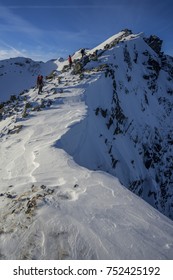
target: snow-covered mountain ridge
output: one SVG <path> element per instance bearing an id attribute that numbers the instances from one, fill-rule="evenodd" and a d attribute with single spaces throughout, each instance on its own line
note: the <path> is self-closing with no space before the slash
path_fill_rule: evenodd
<path id="1" fill-rule="evenodd" d="M 87 56 L 82 59 L 79 51 L 73 55 L 74 65 L 70 70 L 67 61 L 54 61 L 54 73 L 46 80 L 43 93 L 38 96 L 36 87 L 23 92 L 17 97 L 13 96 L 9 102 L 2 103 L 1 108 L 0 135 L 0 175 L 1 181 L 0 198 L 1 202 L 0 223 L 0 259 L 173 259 L 173 222 L 149 205 L 145 200 L 168 216 L 172 217 L 171 169 L 172 165 L 172 133 L 171 129 L 172 111 L 172 58 L 166 56 L 160 52 L 158 38 L 156 51 L 149 45 L 151 40 L 145 41 L 142 34 L 135 35 L 126 30 L 112 37 L 95 49 L 87 51 Z M 143 200 L 132 193 L 127 188 L 141 196 Z M 119 183 L 118 178 L 124 187 Z"/>
<path id="2" fill-rule="evenodd" d="M 103 45 L 109 49 L 102 54 L 99 62 L 106 63 L 105 75 L 90 88 L 90 93 L 87 97 L 88 105 L 93 116 L 87 120 L 93 122 L 99 129 L 96 143 L 101 142 L 101 145 L 96 147 L 90 144 L 90 151 L 88 155 L 92 155 L 92 160 L 86 161 L 85 154 L 85 141 L 83 142 L 80 153 L 75 154 L 74 146 L 66 144 L 64 147 L 75 159 L 79 163 L 89 168 L 104 170 L 119 178 L 120 182 L 169 217 L 173 219 L 173 152 L 172 148 L 173 138 L 172 122 L 173 116 L 172 112 L 173 102 L 173 59 L 164 55 L 161 51 L 160 41 L 157 37 L 151 36 L 152 46 L 156 47 L 157 53 L 144 41 L 151 42 L 141 36 L 137 36 L 130 34 L 117 44 L 119 37 L 115 39 L 109 44 Z M 88 152 L 88 143 L 92 143 L 92 136 L 93 124 L 88 124 L 85 119 L 85 124 L 87 128 L 80 125 L 82 133 L 87 133 L 86 149 Z M 84 66 L 86 71 L 93 67 L 93 61 Z M 88 126 L 91 130 L 90 140 L 88 138 Z M 73 132 L 70 129 L 70 138 Z M 156 44 L 152 43 L 156 38 Z M 63 138 L 66 142 L 66 134 Z M 83 136 L 78 138 L 80 142 Z M 67 139 L 70 139 L 68 134 Z"/>

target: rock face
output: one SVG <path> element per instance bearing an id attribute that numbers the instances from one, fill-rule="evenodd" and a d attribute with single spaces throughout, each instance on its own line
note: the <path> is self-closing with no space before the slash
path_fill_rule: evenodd
<path id="1" fill-rule="evenodd" d="M 83 155 L 89 147 L 83 143 L 81 152 L 74 156 L 77 162 L 89 168 L 103 170 L 119 178 L 120 182 L 129 189 L 141 197 L 167 216 L 173 219 L 173 130 L 172 126 L 173 116 L 173 58 L 161 53 L 161 46 L 162 42 L 157 36 L 152 36 L 148 39 L 144 39 L 141 35 L 135 35 L 126 31 L 118 38 L 116 38 L 116 42 L 107 44 L 98 57 L 98 65 L 94 64 L 92 69 L 91 62 L 85 65 L 83 72 L 88 71 L 92 72 L 99 68 L 102 73 L 101 79 L 97 80 L 95 85 L 90 85 L 86 94 L 88 102 L 88 106 L 91 106 L 93 95 L 97 95 L 98 101 L 96 105 L 93 101 L 92 109 L 95 115 L 95 127 L 99 127 L 98 136 L 97 141 L 103 143 L 95 148 L 95 153 L 91 147 L 91 160 L 86 161 Z M 91 143 L 93 142 L 92 137 L 92 130 L 93 126 L 88 116 L 87 127 L 83 127 L 84 131 L 90 127 Z M 100 65 L 106 65 L 103 69 Z M 73 151 L 67 150 L 73 154 Z M 80 123 L 80 131 L 82 127 Z"/>
<path id="2" fill-rule="evenodd" d="M 173 67 L 172 59 L 161 52 L 162 41 L 157 36 L 150 36 L 150 38 L 140 43 L 135 40 L 127 41 L 121 49 L 115 48 L 111 52 L 112 58 L 110 59 L 111 63 L 107 62 L 109 66 L 105 73 L 105 78 L 111 80 L 112 86 L 112 98 L 110 107 L 106 107 L 100 106 L 96 108 L 96 116 L 102 120 L 109 131 L 109 137 L 105 137 L 104 142 L 110 158 L 110 163 L 111 167 L 108 168 L 110 173 L 117 176 L 125 186 L 140 196 L 170 218 L 173 219 L 173 130 L 172 126 L 173 114 L 172 110 L 173 106 Z M 101 164 L 102 168 L 107 171 L 107 167 Z"/>
<path id="3" fill-rule="evenodd" d="M 162 43 L 163 42 L 160 38 L 155 35 L 151 35 L 150 37 L 145 39 L 146 42 L 158 55 L 161 51 Z"/>

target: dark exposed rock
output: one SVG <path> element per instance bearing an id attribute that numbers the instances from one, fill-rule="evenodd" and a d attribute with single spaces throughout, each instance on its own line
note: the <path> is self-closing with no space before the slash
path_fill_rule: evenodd
<path id="1" fill-rule="evenodd" d="M 155 35 L 151 35 L 149 38 L 145 38 L 145 42 L 158 54 L 160 54 L 162 46 L 162 42 L 163 42 L 160 38 Z"/>

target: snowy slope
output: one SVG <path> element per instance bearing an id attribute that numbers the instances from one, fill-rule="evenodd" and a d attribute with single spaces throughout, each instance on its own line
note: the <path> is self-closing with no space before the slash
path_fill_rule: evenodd
<path id="1" fill-rule="evenodd" d="M 98 61 L 92 61 L 86 64 L 85 71 L 89 74 L 93 69 L 96 73 L 103 66 L 104 72 L 96 83 L 89 84 L 86 100 L 90 112 L 85 120 L 74 127 L 65 135 L 64 135 L 59 143 L 60 146 L 73 156 L 77 163 L 91 169 L 97 169 L 105 171 L 119 178 L 122 184 L 140 196 L 163 213 L 172 219 L 173 217 L 173 193 L 172 189 L 173 175 L 172 125 L 173 115 L 172 107 L 173 105 L 173 64 L 172 58 L 162 54 L 158 54 L 145 43 L 142 33 L 138 35 L 128 35 L 125 42 L 122 44 L 122 40 L 112 48 L 111 46 L 98 57 Z M 80 137 L 76 138 L 76 145 L 71 145 L 71 138 L 76 136 L 76 131 L 80 131 Z M 98 47 L 104 49 L 104 43 Z M 93 129 L 95 132 L 95 139 L 93 136 Z"/>
<path id="2" fill-rule="evenodd" d="M 111 150 L 116 149 L 123 164 L 123 174 L 119 166 L 117 172 L 121 179 L 128 180 L 128 175 L 131 171 L 128 166 L 130 160 L 134 160 L 133 165 L 138 165 L 142 172 L 146 172 L 139 158 L 135 155 L 136 151 L 130 140 L 129 135 L 126 139 L 121 135 L 116 135 L 117 139 L 115 147 L 111 147 L 111 138 L 116 136 L 111 132 L 113 123 L 109 128 L 104 124 L 109 120 L 106 109 L 112 108 L 112 76 L 109 68 L 102 66 L 107 63 L 111 65 L 114 61 L 115 51 L 122 52 L 121 46 L 103 52 L 97 61 L 91 61 L 85 65 L 85 69 L 82 74 L 73 75 L 73 70 L 67 70 L 61 74 L 61 83 L 58 77 L 48 80 L 41 95 L 37 95 L 37 89 L 33 88 L 18 97 L 18 99 L 5 104 L 0 125 L 0 208 L 0 259 L 173 259 L 173 222 L 123 186 L 116 177 L 107 173 L 113 173 L 112 159 L 113 153 L 108 153 L 108 143 Z M 144 118 L 136 103 L 132 108 L 137 117 Z M 122 97 L 121 104 L 124 104 L 123 112 L 132 114 L 130 109 L 122 99 L 126 97 L 121 93 Z M 57 61 L 58 71 L 68 62 L 62 62 L 63 66 Z M 135 101 L 136 95 L 132 93 L 127 99 Z M 131 174 L 137 176 L 138 169 Z M 156 119 L 153 115 L 152 125 Z M 142 123 L 139 119 L 139 130 Z M 119 53 L 117 60 L 121 61 Z M 129 130 L 128 123 L 125 130 Z M 142 138 L 142 131 L 138 134 Z M 143 40 L 139 38 L 139 44 Z"/>
<path id="3" fill-rule="evenodd" d="M 29 58 L 17 57 L 18 58 L 13 58 L 0 61 L 0 103 L 6 101 L 10 98 L 11 95 L 15 95 L 36 85 L 36 81 L 38 74 L 42 73 L 44 75 L 49 75 L 52 70 L 56 69 L 57 65 L 55 65 L 54 60 L 49 61 L 45 63 L 41 62 L 35 62 Z"/>

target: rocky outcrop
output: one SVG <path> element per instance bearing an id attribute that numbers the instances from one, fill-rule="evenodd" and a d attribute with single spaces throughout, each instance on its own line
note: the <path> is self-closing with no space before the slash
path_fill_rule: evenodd
<path id="1" fill-rule="evenodd" d="M 104 144 L 107 148 L 109 158 L 111 167 L 108 172 L 117 176 L 124 185 L 139 196 L 143 198 L 153 206 L 173 220 L 173 194 L 172 190 L 173 178 L 173 132 L 171 122 L 173 119 L 172 111 L 173 103 L 171 97 L 173 94 L 173 81 L 172 77 L 173 69 L 173 58 L 161 54 L 161 48 L 162 42 L 157 36 L 151 36 L 146 42 L 156 52 L 156 56 L 149 49 L 141 53 L 139 49 L 135 46 L 133 56 L 132 49 L 128 44 L 124 44 L 122 54 L 121 64 L 123 64 L 123 69 L 127 69 L 123 76 L 119 69 L 121 65 L 110 63 L 105 70 L 105 77 L 112 81 L 112 99 L 110 107 L 104 107 L 100 106 L 94 109 L 96 117 L 102 119 L 109 132 L 109 137 L 102 135 L 105 140 Z M 130 162 L 126 163 L 124 151 L 121 151 L 119 144 L 119 139 L 122 139 L 123 147 L 125 146 L 127 150 L 133 149 L 133 155 Z M 134 108 L 134 117 L 130 116 L 126 107 Z M 135 69 L 138 69 L 138 83 L 133 75 Z M 132 99 L 123 97 L 126 95 L 131 96 Z M 159 110 L 157 112 L 153 106 L 157 106 Z M 141 165 L 142 171 L 138 167 L 139 161 Z M 101 169 L 108 170 L 108 168 L 102 166 Z M 135 107 L 131 105 L 135 100 Z M 140 87 L 139 91 L 133 90 Z M 138 58 L 143 56 L 143 60 Z M 121 81 L 119 77 L 123 77 Z M 136 113 L 140 109 L 140 113 Z M 136 96 L 136 101 L 133 97 Z"/>
<path id="2" fill-rule="evenodd" d="M 148 38 L 145 38 L 145 42 L 158 54 L 160 54 L 162 46 L 163 41 L 157 36 L 156 35 L 152 35 Z"/>

